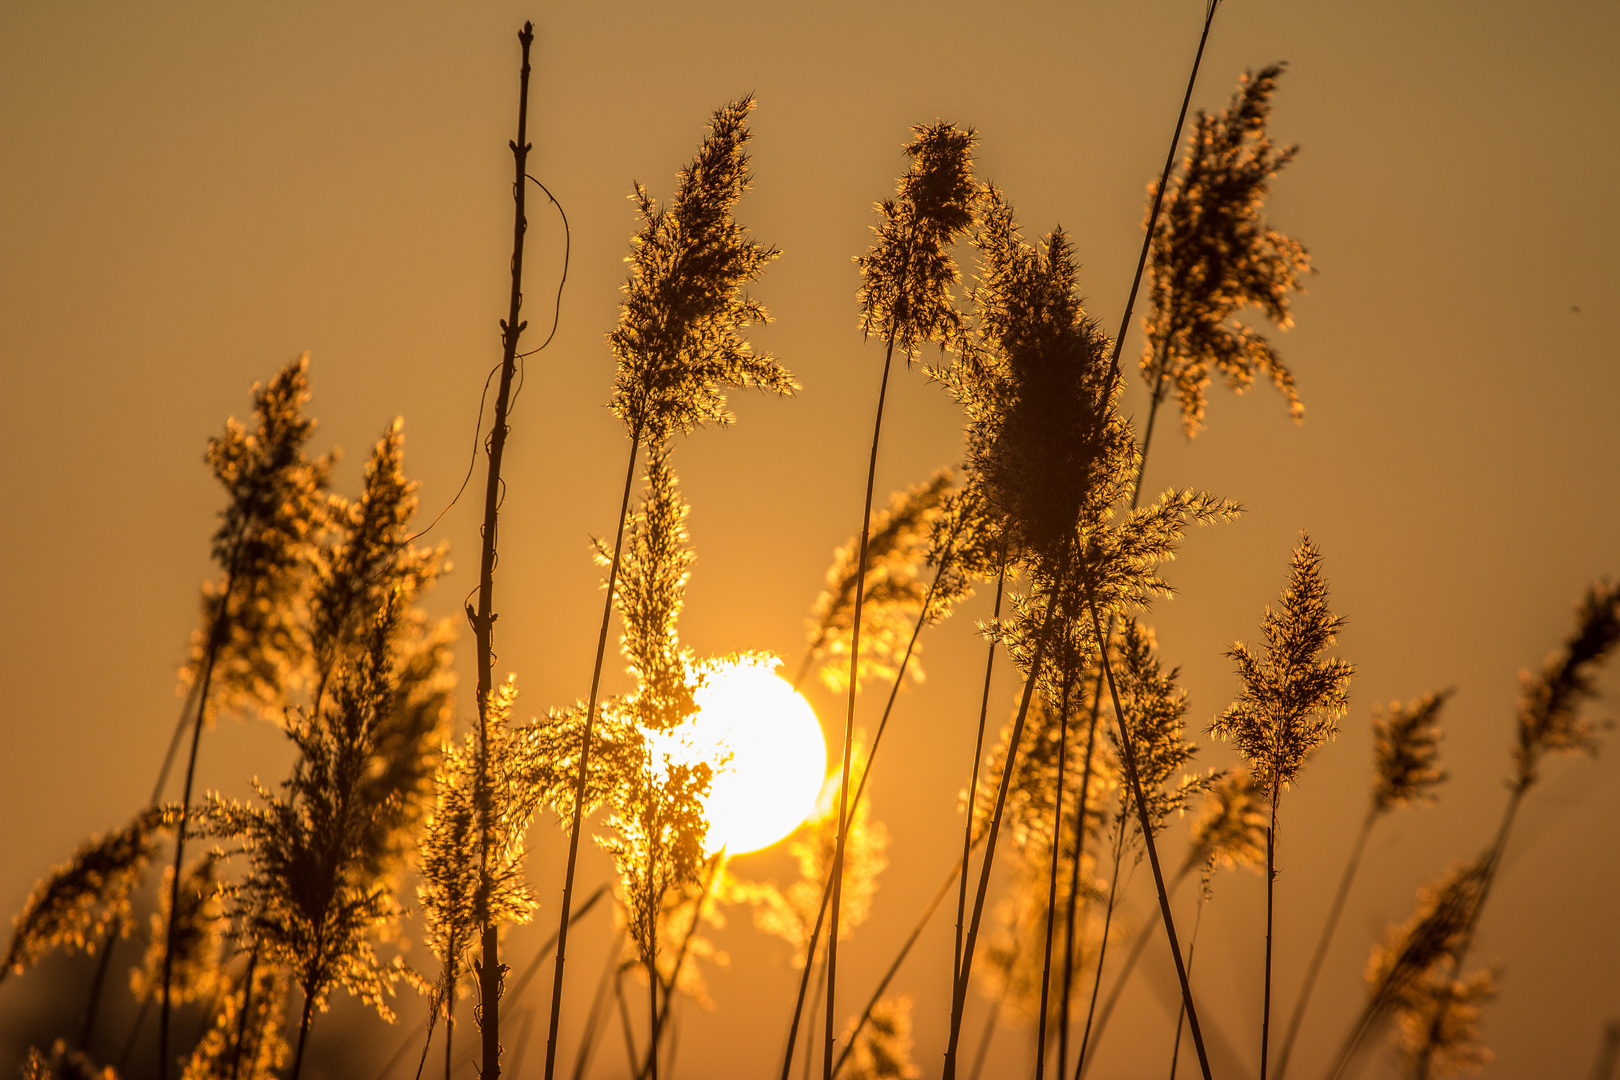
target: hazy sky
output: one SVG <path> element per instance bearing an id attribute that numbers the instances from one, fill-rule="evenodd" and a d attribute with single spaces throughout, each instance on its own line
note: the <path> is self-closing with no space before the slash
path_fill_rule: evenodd
<path id="1" fill-rule="evenodd" d="M 555 343 L 529 361 L 508 450 L 497 589 L 499 669 L 519 673 L 524 717 L 586 693 L 600 599 L 588 538 L 612 530 L 626 446 L 604 405 L 634 179 L 665 197 L 715 106 L 752 91 L 756 184 L 739 217 L 784 254 L 755 290 L 777 320 L 756 335 L 804 384 L 794 401 L 736 398 L 737 426 L 697 434 L 676 447 L 698 557 L 682 630 L 700 654 L 768 648 L 795 662 L 830 553 L 858 527 L 863 466 L 881 355 L 856 329 L 854 264 L 912 124 L 944 118 L 979 129 L 979 174 L 1001 185 L 1031 237 L 1060 222 L 1075 238 L 1092 313 L 1116 328 L 1139 242 L 1145 186 L 1161 164 L 1203 10 L 1198 0 L 1104 3 L 577 4 L 0 5 L 0 503 L 3 507 L 0 912 L 16 912 L 35 879 L 90 833 L 118 825 L 145 801 L 179 707 L 173 679 L 194 623 L 218 493 L 200 459 L 207 438 L 250 408 L 249 386 L 309 349 L 319 445 L 346 449 L 336 487 L 352 492 L 369 445 L 400 414 L 426 513 L 438 513 L 461 483 L 506 301 L 518 25 L 536 20 L 531 168 L 568 208 L 574 248 Z M 1358 1007 L 1368 945 L 1410 912 L 1416 887 L 1486 844 L 1504 801 L 1517 674 L 1557 645 L 1586 582 L 1620 572 L 1615 504 L 1620 150 L 1620 9 L 1610 4 L 1230 2 L 1218 13 L 1194 104 L 1218 108 L 1244 69 L 1287 59 L 1272 131 L 1304 149 L 1277 183 L 1271 218 L 1308 246 L 1319 269 L 1279 345 L 1307 406 L 1297 428 L 1272 390 L 1212 395 L 1208 430 L 1190 443 L 1169 426 L 1158 434 L 1147 486 L 1202 486 L 1245 504 L 1242 520 L 1192 535 L 1168 573 L 1180 594 L 1152 612 L 1166 660 L 1181 667 L 1197 736 L 1236 691 L 1225 648 L 1254 638 L 1301 528 L 1320 544 L 1355 675 L 1352 714 L 1287 798 L 1279 861 L 1278 995 L 1290 1003 L 1368 792 L 1370 707 L 1451 686 L 1441 803 L 1382 823 L 1331 954 L 1296 1067 L 1314 1076 Z M 1584 1075 L 1620 1002 L 1620 769 L 1613 756 L 1555 762 L 1524 810 L 1475 958 L 1499 965 L 1501 993 L 1484 1018 L 1497 1076 Z M 862 1001 L 950 861 L 983 651 L 971 624 L 989 613 L 984 596 L 925 641 L 926 686 L 904 696 L 871 796 L 893 844 L 872 917 L 841 956 L 842 1001 Z M 793 1002 L 790 958 L 739 910 L 718 940 L 732 963 L 709 974 L 716 1012 L 684 1012 L 682 1075 L 759 1076 L 771 1068 Z M 1197 981 L 1223 1078 L 1255 1068 L 1264 885 L 1243 871 L 1220 878 L 1201 933 Z M 915 371 L 894 383 L 879 490 L 915 482 L 960 455 L 960 414 Z M 1173 1016 L 1166 956 L 1132 990 L 1098 1064 L 1106 1077 L 1164 1076 Z M 290 756 L 275 730 L 230 720 L 203 741 L 199 783 L 229 792 L 283 775 Z M 898 982 L 915 1000 L 918 1062 L 937 1069 L 948 1015 L 949 925 L 941 917 Z M 531 201 L 526 346 L 548 322 L 563 250 L 557 218 Z M 564 838 L 538 826 L 529 867 L 543 910 L 509 940 L 520 966 L 554 925 Z M 478 500 L 465 497 L 438 526 L 457 566 L 428 605 L 450 615 L 475 583 Z M 37 981 L 0 986 L 0 1070 L 14 1067 Z M 402 1036 L 342 1006 L 314 1043 L 352 1022 L 355 1059 L 374 1069 Z M 587 995 L 607 937 L 599 914 L 582 931 L 570 967 Z M 990 1076 L 1023 1076 L 1028 1036 L 1004 1031 Z M 472 639 L 458 644 L 462 720 L 471 714 Z M 1125 917 L 1153 917 L 1146 871 L 1137 875 Z M 581 865 L 590 888 L 609 868 L 594 850 Z M 820 691 L 813 701 L 831 731 L 837 702 Z"/>

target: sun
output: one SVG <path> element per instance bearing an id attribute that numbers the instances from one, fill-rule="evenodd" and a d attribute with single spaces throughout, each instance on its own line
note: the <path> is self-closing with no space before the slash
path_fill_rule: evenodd
<path id="1" fill-rule="evenodd" d="M 729 753 L 731 758 L 714 776 L 705 804 L 709 827 L 704 846 L 712 853 L 723 848 L 731 855 L 765 848 L 791 833 L 814 810 L 825 777 L 827 754 L 821 727 L 809 703 L 773 670 L 779 662 L 772 658 L 746 658 L 710 672 L 694 696 L 699 710 L 685 733 L 693 750 L 709 759 Z"/>

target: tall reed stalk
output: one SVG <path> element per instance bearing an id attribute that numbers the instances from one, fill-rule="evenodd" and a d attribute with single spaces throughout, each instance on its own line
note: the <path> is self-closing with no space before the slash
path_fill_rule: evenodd
<path id="1" fill-rule="evenodd" d="M 1438 766 L 1439 714 L 1451 690 L 1421 697 L 1403 707 L 1398 703 L 1391 704 L 1387 717 L 1374 716 L 1375 765 L 1372 798 L 1352 846 L 1288 1024 L 1275 1074 L 1277 1080 L 1283 1079 L 1304 1014 L 1375 823 L 1391 809 L 1433 800 L 1432 790 L 1446 778 Z"/>
<path id="2" fill-rule="evenodd" d="M 631 270 L 619 323 L 608 339 L 618 362 L 610 409 L 626 425 L 631 444 L 588 701 L 580 738 L 551 1002 L 544 1077 L 553 1080 L 563 993 L 569 918 L 603 664 L 615 600 L 637 454 L 644 443 L 659 460 L 670 437 L 707 425 L 732 422 L 722 391 L 728 387 L 755 387 L 785 395 L 797 388 L 790 374 L 768 355 L 754 353 L 742 333 L 750 325 L 768 319 L 764 306 L 743 292 L 778 252 L 751 239 L 731 213 L 751 179 L 744 147 L 750 135 L 745 121 L 754 101 L 745 97 L 716 111 L 697 157 L 679 173 L 676 195 L 668 206 L 658 207 L 639 183 L 632 193 L 644 225 L 632 239 Z"/>
<path id="3" fill-rule="evenodd" d="M 947 342 L 960 331 L 962 321 L 948 293 L 958 274 L 947 249 L 970 224 L 976 191 L 971 174 L 972 133 L 944 123 L 916 129 L 916 138 L 904 149 L 914 164 L 898 184 L 897 199 L 880 204 L 883 221 L 876 229 L 878 243 L 859 260 L 863 276 L 861 292 L 863 332 L 883 337 L 885 352 L 869 456 L 856 575 L 856 594 L 852 612 L 849 680 L 839 794 L 838 834 L 831 873 L 832 886 L 827 951 L 827 992 L 823 1048 L 823 1079 L 831 1080 L 836 1032 L 837 964 L 846 830 L 849 822 L 850 767 L 854 754 L 854 721 L 859 683 L 860 646 L 872 501 L 889 376 L 897 346 L 909 362 L 918 346 L 931 341 Z"/>
<path id="4" fill-rule="evenodd" d="M 501 470 L 508 432 L 508 418 L 519 338 L 527 323 L 520 321 L 525 232 L 527 225 L 525 211 L 527 160 L 531 147 L 526 137 L 532 23 L 526 21 L 518 36 L 521 47 L 520 86 L 517 137 L 510 145 L 514 158 L 514 217 L 508 317 L 501 321 L 503 355 L 491 431 L 486 444 L 488 461 L 481 542 L 477 609 L 467 612 L 474 632 L 477 657 L 476 699 L 479 717 L 474 798 L 478 816 L 480 874 L 476 906 L 482 960 L 477 967 L 481 1001 L 480 1020 L 483 1080 L 498 1080 L 500 1073 L 500 1001 L 505 967 L 500 963 L 498 924 L 492 916 L 490 872 L 493 846 L 502 841 L 497 837 L 490 777 L 490 750 L 493 694 L 493 627 L 497 617 L 494 610 L 493 581 L 498 545 L 498 514 L 503 488 Z"/>

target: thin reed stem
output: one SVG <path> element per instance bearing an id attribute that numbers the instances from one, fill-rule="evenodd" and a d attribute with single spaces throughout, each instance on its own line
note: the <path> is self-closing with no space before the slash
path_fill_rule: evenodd
<path id="1" fill-rule="evenodd" d="M 1127 772 L 1154 878 L 1167 937 L 1171 948 L 1193 1038 L 1204 1080 L 1211 1080 L 1210 1067 L 1177 936 L 1147 808 L 1136 765 L 1135 755 L 1106 649 L 1100 652 L 1103 667 L 1109 689 Z M 1102 641 L 1102 630 L 1093 593 L 1088 583 L 1087 600 L 1098 641 Z"/>
<path id="2" fill-rule="evenodd" d="M 974 845 L 974 821 L 977 793 L 977 784 L 987 722 L 988 703 L 992 680 L 997 643 L 993 634 L 988 636 L 986 664 L 976 738 L 971 764 L 966 806 L 963 851 L 959 882 L 955 939 L 953 955 L 953 986 L 961 977 L 963 939 L 967 914 L 966 909 L 967 882 L 971 852 Z M 1004 552 L 997 583 L 992 619 L 992 626 L 1000 620 L 1007 566 Z"/>
<path id="3" fill-rule="evenodd" d="M 647 1054 L 648 1072 L 652 1080 L 658 1080 L 658 1027 L 659 1015 L 658 993 L 661 981 L 656 966 L 656 951 L 644 962 L 649 981 L 649 1038 Z"/>
<path id="4" fill-rule="evenodd" d="M 632 1074 L 636 1068 L 641 1058 L 636 1049 L 632 1026 L 626 1001 L 624 997 L 622 981 L 624 968 L 620 967 L 616 971 L 614 987 L 628 1063 Z"/>
<path id="5" fill-rule="evenodd" d="M 702 909 L 718 876 L 724 853 L 723 849 L 710 857 L 709 866 L 702 889 L 695 902 L 692 920 L 682 938 L 669 981 L 663 984 L 665 996 L 663 1009 L 655 1014 L 652 1032 L 652 1044 L 648 1053 L 654 1054 L 676 996 L 679 975 L 702 916 Z M 650 1056 L 636 1076 L 639 1080 L 656 1067 L 656 1063 Z"/>
<path id="6" fill-rule="evenodd" d="M 169 1064 L 169 1036 L 171 1013 L 171 981 L 185 842 L 199 743 L 207 711 L 208 695 L 219 650 L 224 644 L 230 599 L 238 579 L 238 566 L 246 527 L 245 522 L 233 540 L 227 571 L 226 585 L 220 596 L 217 614 L 212 621 L 198 692 L 196 714 L 194 719 L 179 818 L 176 828 L 175 852 L 170 887 L 169 917 L 167 921 L 161 995 L 159 1034 L 159 1080 L 167 1080 Z"/>
<path id="7" fill-rule="evenodd" d="M 479 716 L 475 788 L 480 837 L 480 881 L 476 906 L 481 926 L 481 961 L 478 966 L 481 1003 L 479 1025 L 482 1035 L 482 1080 L 498 1080 L 500 1073 L 499 1015 L 504 969 L 499 960 L 498 927 L 490 912 L 490 862 L 496 841 L 488 758 L 493 687 L 493 626 L 497 617 L 493 607 L 493 577 L 497 554 L 498 512 L 502 494 L 501 466 L 508 432 L 508 416 L 519 338 L 527 323 L 519 321 L 522 297 L 522 274 L 526 225 L 525 206 L 528 145 L 526 131 L 532 26 L 527 21 L 519 35 L 522 53 L 517 139 L 511 144 L 515 164 L 513 244 L 508 318 L 502 322 L 503 357 L 492 428 L 487 444 L 488 462 L 481 545 L 478 608 L 471 616 L 477 647 L 477 701 Z"/>
<path id="8" fill-rule="evenodd" d="M 1067 747 L 1069 697 L 1073 682 L 1066 680 L 1060 710 L 1060 730 L 1057 779 L 1055 791 L 1045 938 L 1037 1041 L 1036 1080 L 1042 1080 L 1045 1068 L 1049 994 L 1051 978 L 1051 961 L 1056 909 L 1058 870 L 1061 840 L 1062 806 Z"/>
<path id="9" fill-rule="evenodd" d="M 312 1016 L 314 1000 L 312 996 L 306 991 L 304 999 L 297 1043 L 294 1059 L 290 1075 L 290 1080 L 298 1080 L 300 1075 Z"/>
<path id="10" fill-rule="evenodd" d="M 839 825 L 832 871 L 831 917 L 827 948 L 827 997 L 823 1054 L 823 1079 L 831 1080 L 836 1017 L 837 959 L 842 880 L 849 815 L 849 782 L 853 752 L 854 722 L 860 671 L 860 639 L 873 494 L 887 387 L 895 344 L 895 336 L 891 329 L 887 342 L 873 432 L 863 510 L 863 521 L 856 570 L 856 590 L 852 618 L 849 680 L 840 788 Z"/>
<path id="11" fill-rule="evenodd" d="M 249 953 L 249 961 L 243 979 L 243 999 L 240 1008 L 236 1037 L 233 1042 L 229 1080 L 236 1080 L 239 1074 L 243 1048 L 247 1035 L 248 1019 L 251 1013 L 255 974 L 259 958 L 259 950 L 257 946 Z"/>
<path id="12" fill-rule="evenodd" d="M 1139 929 L 1133 941 L 1132 945 L 1107 997 L 1098 1011 L 1091 1049 L 1093 1057 L 1107 1029 L 1109 1020 L 1122 995 L 1123 990 L 1153 935 L 1154 924 L 1150 924 Z M 1171 880 L 1168 892 L 1173 898 L 1192 870 L 1194 863 L 1188 860 Z M 1077 1070 L 1076 1079 L 1083 1075 Z"/>
<path id="13" fill-rule="evenodd" d="M 1427 1080 L 1434 1048 L 1439 1042 L 1453 995 L 1452 989 L 1460 976 L 1478 926 L 1480 917 L 1494 883 L 1517 812 L 1530 785 L 1529 781 L 1520 781 L 1514 785 L 1501 822 L 1486 859 L 1486 866 L 1478 897 L 1471 910 L 1464 931 L 1452 953 L 1449 975 L 1443 983 L 1436 1002 L 1435 1012 L 1414 1069 L 1415 1080 Z"/>
<path id="14" fill-rule="evenodd" d="M 1179 1052 L 1186 1013 L 1184 1002 L 1178 1012 L 1178 1014 L 1169 1080 L 1175 1080 L 1179 1061 Z M 1195 924 L 1189 943 L 1187 959 L 1187 968 L 1190 979 L 1198 934 L 1201 924 L 1201 917 L 1205 901 L 1201 895 L 1195 918 Z"/>
<path id="15" fill-rule="evenodd" d="M 1087 806 L 1100 709 L 1102 672 L 1099 667 L 1098 683 L 1093 690 L 1090 726 L 1080 784 L 1080 796 L 1075 819 L 1076 853 L 1072 862 L 1065 916 L 1065 953 L 1060 1011 L 1059 1048 L 1057 1077 L 1067 1076 L 1067 1063 L 1072 985 L 1074 973 L 1074 936 L 1081 867 L 1085 850 Z"/>
<path id="16" fill-rule="evenodd" d="M 1046 648 L 1057 612 L 1057 591 L 1066 576 L 1071 552 L 1065 546 L 1049 597 L 1012 730 L 987 839 L 973 911 L 961 956 L 960 971 L 953 988 L 953 1007 L 943 1075 L 945 1080 L 954 1080 L 963 1014 L 975 948 L 982 918 L 1006 799 L 1025 723 L 1045 656 Z M 970 805 L 968 813 L 971 822 L 972 809 Z"/>
<path id="17" fill-rule="evenodd" d="M 1277 824 L 1277 814 L 1280 792 L 1279 786 L 1274 782 L 1271 799 L 1270 822 L 1267 832 L 1267 902 L 1264 959 L 1263 1007 L 1260 1058 L 1260 1080 L 1265 1080 L 1267 1074 L 1272 973 L 1273 942 L 1274 890 L 1276 876 L 1275 861 L 1275 839 Z"/>
<path id="18" fill-rule="evenodd" d="M 1076 1080 L 1084 1074 L 1091 1042 L 1093 1023 L 1110 936 L 1112 914 L 1115 908 L 1126 829 L 1124 823 L 1120 822 L 1119 833 L 1115 843 L 1109 890 L 1092 990 L 1082 1040 L 1079 1048 L 1075 1073 Z"/>
<path id="19" fill-rule="evenodd" d="M 551 1000 L 545 1072 L 545 1080 L 553 1080 L 564 975 L 568 929 L 586 784 L 591 738 L 596 714 L 601 674 L 610 624 L 629 503 L 634 482 L 636 461 L 640 442 L 640 428 L 633 433 L 616 534 L 595 658 L 581 747 L 573 804 Z"/>
<path id="20" fill-rule="evenodd" d="M 1379 815 L 1379 809 L 1376 803 L 1369 808 L 1354 843 L 1307 970 L 1303 984 L 1291 1015 L 1275 1070 L 1275 1080 L 1283 1080 L 1291 1054 L 1305 1011 L 1356 874 L 1372 829 Z"/>
<path id="21" fill-rule="evenodd" d="M 881 718 L 866 756 L 865 766 L 850 805 L 850 814 L 858 812 L 872 767 L 921 631 L 927 624 L 927 617 L 939 584 L 952 556 L 960 525 L 958 521 L 957 531 L 952 533 L 923 603 L 895 677 Z M 810 969 L 808 963 L 802 972 L 784 1058 L 782 1080 L 788 1080 L 792 1056 L 808 988 Z M 817 950 L 831 892 L 831 874 L 824 883 L 817 918 L 809 940 L 808 952 L 812 954 Z M 801 668 L 794 685 L 795 690 L 808 670 L 808 664 Z M 849 1054 L 847 1045 L 840 1057 L 840 1062 Z"/>
<path id="22" fill-rule="evenodd" d="M 926 907 L 897 955 L 874 991 L 851 1033 L 850 1039 L 840 1053 L 833 1070 L 835 1076 L 839 1073 L 852 1051 L 856 1041 L 870 1020 L 873 1010 L 885 992 L 917 940 L 948 893 L 951 885 L 958 877 L 961 869 L 954 862 L 950 871 Z"/>
<path id="23" fill-rule="evenodd" d="M 1174 163 L 1182 128 L 1200 67 L 1212 22 L 1220 0 L 1207 0 L 1206 18 L 1167 156 L 1146 226 L 1144 240 L 1115 343 L 1111 363 L 1116 379 L 1120 376 L 1119 360 L 1150 250 L 1155 228 Z"/>

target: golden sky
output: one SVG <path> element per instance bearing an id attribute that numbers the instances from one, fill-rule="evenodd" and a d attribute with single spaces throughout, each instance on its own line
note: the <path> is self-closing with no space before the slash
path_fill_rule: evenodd
<path id="1" fill-rule="evenodd" d="M 200 455 L 227 415 L 248 413 L 248 387 L 308 348 L 319 445 L 345 448 L 336 487 L 354 490 L 366 451 L 394 415 L 406 417 L 407 463 L 431 518 L 461 483 L 506 301 L 517 26 L 536 20 L 530 168 L 568 208 L 574 246 L 555 342 L 529 361 L 509 443 L 497 589 L 499 670 L 519 673 L 524 717 L 586 693 L 600 599 L 588 539 L 612 531 L 625 453 L 621 428 L 604 407 L 634 180 L 665 198 L 715 106 L 751 91 L 755 185 L 738 216 L 784 254 L 754 290 L 777 320 L 756 335 L 804 384 L 794 401 L 734 396 L 737 426 L 693 435 L 675 448 L 698 557 L 682 628 L 699 653 L 769 648 L 795 663 L 831 551 L 856 529 L 881 346 L 860 340 L 853 295 L 874 201 L 890 194 L 910 125 L 942 118 L 978 128 L 978 174 L 1001 185 L 1031 236 L 1061 222 L 1076 241 L 1090 311 L 1115 331 L 1139 244 L 1145 186 L 1161 165 L 1204 6 L 1195 0 L 1105 3 L 522 4 L 7 4 L 0 8 L 0 498 L 3 507 L 0 912 L 16 912 L 35 879 L 87 835 L 117 825 L 145 800 L 179 707 L 173 679 L 195 620 L 218 496 Z M 1225 648 L 1255 638 L 1301 528 L 1320 544 L 1355 675 L 1351 715 L 1290 796 L 1280 851 L 1278 990 L 1289 1002 L 1367 795 L 1370 707 L 1452 685 L 1440 805 L 1394 815 L 1377 832 L 1319 989 L 1299 1074 L 1319 1069 L 1359 1001 L 1366 950 L 1386 922 L 1405 920 L 1417 886 L 1486 844 L 1504 799 L 1516 682 L 1565 636 L 1584 584 L 1620 572 L 1617 505 L 1620 175 L 1620 8 L 1607 4 L 1229 2 L 1217 15 L 1194 106 L 1220 107 L 1244 69 L 1287 59 L 1271 130 L 1303 151 L 1276 183 L 1271 219 L 1307 245 L 1319 270 L 1280 344 L 1307 407 L 1297 428 L 1272 390 L 1213 394 L 1207 430 L 1190 443 L 1168 426 L 1158 434 L 1146 486 L 1200 486 L 1244 503 L 1240 521 L 1192 534 L 1168 574 L 1180 594 L 1152 612 L 1166 662 L 1181 667 L 1198 736 L 1236 691 Z M 1555 763 L 1525 809 L 1475 955 L 1501 965 L 1501 993 L 1485 1016 L 1496 1076 L 1583 1075 L 1620 1000 L 1620 768 L 1611 754 Z M 871 798 L 893 841 L 873 916 L 842 956 L 842 1000 L 861 1001 L 949 863 L 976 699 L 983 597 L 926 640 L 927 685 L 904 696 Z M 771 1068 L 793 1000 L 789 957 L 738 914 L 720 940 L 733 962 L 710 976 L 715 1013 L 684 1012 L 682 1073 L 755 1077 Z M 1198 952 L 1218 1076 L 1254 1068 L 1264 884 L 1243 871 L 1218 879 Z M 892 384 L 878 491 L 915 483 L 960 455 L 959 411 L 915 370 Z M 1160 1076 L 1169 961 L 1128 998 L 1098 1066 L 1107 1077 Z M 199 783 L 229 791 L 282 776 L 289 754 L 274 730 L 229 720 L 203 742 Z M 948 1017 L 949 925 L 941 916 L 898 983 L 914 996 L 919 1063 L 936 1068 Z M 525 348 L 544 337 L 563 254 L 557 218 L 531 200 Z M 457 566 L 428 605 L 450 615 L 475 583 L 478 500 L 465 496 L 437 529 Z M 519 965 L 550 930 L 566 837 L 537 827 L 529 870 L 543 911 L 510 939 Z M 1027 1038 L 1004 1032 L 992 1075 L 1023 1075 Z M 588 981 L 606 937 L 596 921 L 569 965 Z M 339 1007 L 332 1025 L 351 1023 L 391 1051 L 398 1035 Z M 27 1016 L 26 979 L 0 987 L 0 1015 Z M 471 714 L 472 638 L 459 642 L 463 718 Z M 1144 868 L 1126 916 L 1153 916 Z M 0 1023 L 0 1068 L 17 1058 L 13 1031 Z M 609 868 L 594 850 L 581 864 L 590 888 Z M 813 701 L 831 732 L 838 703 L 822 692 Z"/>

